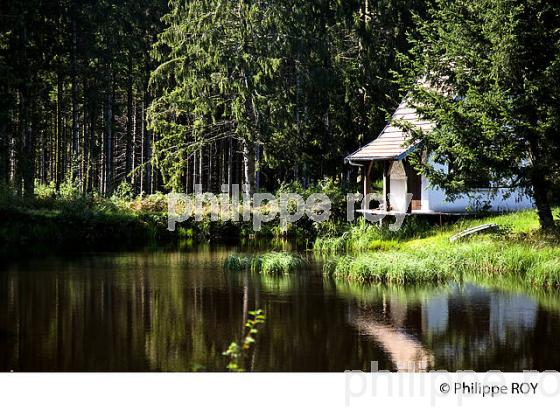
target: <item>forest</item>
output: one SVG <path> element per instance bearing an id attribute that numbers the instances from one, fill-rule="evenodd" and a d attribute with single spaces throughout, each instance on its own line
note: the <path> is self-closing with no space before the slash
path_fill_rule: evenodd
<path id="1" fill-rule="evenodd" d="M 21 195 L 32 196 L 36 184 L 70 185 L 83 193 L 96 192 L 108 196 L 125 181 L 136 194 L 172 190 L 191 193 L 193 184 L 202 184 L 205 190 L 218 191 L 221 184 L 246 183 L 255 188 L 275 189 L 285 181 L 299 181 L 305 185 L 324 177 L 345 177 L 344 156 L 375 136 L 386 121 L 386 110 L 398 105 L 398 89 L 390 73 L 398 67 L 397 54 L 407 49 L 406 33 L 411 30 L 413 12 L 422 12 L 424 0 L 394 1 L 230 1 L 100 0 L 16 0 L 3 3 L 1 12 L 0 61 L 1 88 L 0 93 L 0 180 Z"/>
<path id="2" fill-rule="evenodd" d="M 560 370 L 560 353 L 550 341 L 560 337 L 560 2 L 549 0 L 0 0 L 0 300 L 0 371 L 35 371 L 288 371 L 331 372 L 380 369 L 399 370 Z M 319 210 L 328 220 L 276 218 L 278 208 L 297 215 L 298 201 L 269 199 L 286 194 L 329 196 L 332 208 Z M 375 155 L 352 157 L 374 139 L 381 147 Z M 260 388 L 239 389 L 245 407 Z M 200 219 L 187 214 L 189 201 L 203 209 Z M 386 198 L 351 202 L 358 192 Z M 472 192 L 483 199 L 477 203 L 462 201 Z M 201 186 L 205 202 L 191 201 Z M 238 200 L 237 184 L 246 194 Z M 253 192 L 269 198 L 256 201 Z"/>
<path id="3" fill-rule="evenodd" d="M 560 33 L 560 7 L 546 1 L 484 0 L 480 2 L 408 0 L 277 0 L 191 0 L 13 0 L 1 3 L 0 22 L 0 185 L 17 198 L 33 198 L 38 187 L 46 187 L 55 196 L 63 190 L 109 197 L 119 190 L 135 196 L 174 191 L 190 193 L 200 183 L 204 191 L 219 192 L 222 185 L 245 184 L 250 191 L 273 190 L 294 182 L 306 187 L 327 178 L 339 185 L 359 187 L 357 171 L 344 164 L 344 157 L 376 137 L 403 96 L 408 95 L 424 108 L 423 115 L 443 125 L 438 132 L 422 136 L 423 143 L 444 162 L 454 161 L 455 174 L 442 177 L 432 170 L 422 169 L 430 179 L 453 195 L 469 188 L 468 183 L 482 172 L 494 175 L 496 180 L 508 178 L 534 194 L 542 227 L 553 225 L 551 206 L 558 191 Z M 419 78 L 427 78 L 440 88 L 450 87 L 460 99 L 429 94 L 415 87 Z"/>

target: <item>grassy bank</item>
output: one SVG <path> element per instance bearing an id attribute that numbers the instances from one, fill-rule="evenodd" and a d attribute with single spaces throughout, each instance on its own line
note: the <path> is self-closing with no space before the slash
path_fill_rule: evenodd
<path id="1" fill-rule="evenodd" d="M 250 257 L 246 256 L 230 255 L 226 260 L 224 264 L 224 269 L 232 271 L 241 271 L 250 268 L 252 272 L 261 273 L 267 275 L 284 275 L 295 272 L 300 269 L 305 265 L 305 260 L 298 255 L 294 255 L 286 252 L 269 252 L 264 254 Z"/>
<path id="2" fill-rule="evenodd" d="M 211 221 L 211 203 L 204 203 L 202 221 L 195 221 L 193 217 L 177 224 L 174 232 L 167 231 L 168 207 L 167 195 L 160 193 L 151 195 L 135 196 L 129 186 L 122 184 L 111 197 L 104 197 L 95 193 L 82 194 L 74 187 L 63 183 L 57 190 L 53 185 L 38 185 L 33 199 L 25 199 L 15 193 L 12 188 L 0 184 L 0 256 L 11 256 L 17 253 L 27 254 L 31 251 L 36 252 L 99 250 L 119 249 L 149 245 L 166 245 L 185 240 L 192 242 L 223 242 L 242 239 L 250 240 L 268 238 L 294 239 L 305 245 L 319 234 L 339 229 L 342 223 L 315 224 L 307 217 L 281 228 L 277 219 L 263 224 L 260 231 L 253 230 L 253 221 Z M 306 198 L 313 193 L 322 192 L 334 198 L 333 213 L 339 221 L 345 210 L 343 190 L 331 180 L 324 180 L 304 190 L 299 184 L 282 185 L 277 193 L 296 192 Z M 276 210 L 265 204 L 258 211 L 264 213 Z"/>
<path id="3" fill-rule="evenodd" d="M 199 241 L 222 236 L 235 237 L 240 235 L 241 228 L 232 223 L 206 220 L 201 222 L 187 221 L 181 225 L 173 232 L 167 231 L 167 197 L 163 194 L 133 197 L 125 194 L 117 195 L 107 198 L 97 195 L 82 195 L 71 189 L 58 193 L 46 189 L 43 191 L 39 190 L 35 198 L 28 201 L 14 195 L 8 191 L 0 192 L 0 257 L 9 257 L 34 253 L 70 252 L 79 251 L 129 249 L 147 246 L 155 246 L 175 244 L 184 239 Z"/>
<path id="4" fill-rule="evenodd" d="M 421 283 L 439 283 L 451 280 L 468 280 L 483 281 L 514 280 L 532 286 L 551 288 L 560 288 L 560 257 L 559 236 L 554 233 L 543 233 L 538 230 L 538 219 L 533 211 L 521 212 L 476 219 L 467 219 L 441 227 L 413 229 L 419 223 L 413 220 L 400 232 L 390 232 L 373 225 L 357 224 L 339 238 L 320 238 L 313 249 L 319 252 L 333 254 L 343 251 L 351 253 L 343 256 L 335 256 L 325 263 L 324 272 L 339 279 L 361 282 L 374 282 L 398 284 Z M 450 237 L 461 230 L 484 223 L 496 223 L 501 227 L 498 233 L 478 235 L 460 242 L 450 243 Z"/>

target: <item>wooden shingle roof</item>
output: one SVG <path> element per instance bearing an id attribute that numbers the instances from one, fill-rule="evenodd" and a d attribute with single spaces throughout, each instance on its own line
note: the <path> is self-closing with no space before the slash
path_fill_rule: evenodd
<path id="1" fill-rule="evenodd" d="M 407 143 L 408 135 L 404 130 L 391 124 L 391 121 L 385 127 L 378 137 L 374 140 L 353 153 L 346 157 L 346 161 L 383 160 L 400 160 L 404 158 L 418 146 L 418 143 L 411 144 Z M 428 121 L 421 119 L 415 109 L 407 106 L 403 100 L 392 116 L 393 120 L 403 120 L 409 122 L 413 127 L 417 127 L 425 131 L 429 131 L 434 128 L 434 124 Z"/>

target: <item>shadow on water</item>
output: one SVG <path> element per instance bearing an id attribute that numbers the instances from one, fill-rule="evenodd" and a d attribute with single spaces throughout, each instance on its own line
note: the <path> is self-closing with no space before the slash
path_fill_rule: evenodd
<path id="1" fill-rule="evenodd" d="M 266 322 L 259 332 L 250 371 L 341 371 L 349 369 L 369 370 L 372 361 L 377 361 L 380 369 L 400 370 L 455 369 L 489 370 L 560 369 L 560 354 L 551 342 L 560 336 L 560 299 L 557 294 L 537 295 L 517 289 L 498 290 L 466 283 L 433 288 L 373 286 L 361 286 L 323 278 L 319 261 L 312 261 L 302 272 L 276 277 L 249 272 L 224 272 L 223 262 L 230 253 L 257 253 L 270 248 L 270 243 L 228 246 L 186 246 L 181 250 L 91 254 L 72 257 L 54 257 L 14 262 L 0 271 L 0 370 L 31 371 L 224 371 L 227 362 L 222 353 L 232 340 L 239 340 L 249 311 L 258 307 L 266 311 Z M 272 244 L 276 250 L 293 250 L 289 243 Z"/>

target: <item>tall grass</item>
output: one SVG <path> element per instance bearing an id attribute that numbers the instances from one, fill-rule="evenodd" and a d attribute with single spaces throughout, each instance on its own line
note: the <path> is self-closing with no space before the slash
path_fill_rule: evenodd
<path id="1" fill-rule="evenodd" d="M 423 238 L 437 231 L 434 227 L 425 220 L 415 217 L 407 217 L 399 231 L 392 231 L 385 225 L 379 226 L 375 224 L 367 222 L 364 218 L 361 218 L 340 236 L 326 236 L 317 238 L 313 247 L 314 251 L 321 253 L 332 254 L 344 252 L 356 252 L 372 250 L 382 250 L 399 249 L 399 241 L 414 239 Z"/>
<path id="2" fill-rule="evenodd" d="M 224 266 L 226 270 L 239 271 L 250 268 L 254 272 L 269 275 L 286 275 L 295 272 L 300 269 L 305 265 L 304 259 L 298 255 L 294 255 L 286 252 L 269 252 L 261 255 L 250 257 L 231 255 L 227 257 Z"/>
<path id="3" fill-rule="evenodd" d="M 251 258 L 244 256 L 233 255 L 229 255 L 226 259 L 224 263 L 224 269 L 231 271 L 241 271 L 247 269 L 251 264 Z"/>
<path id="4" fill-rule="evenodd" d="M 452 280 L 486 280 L 515 279 L 534 286 L 560 288 L 560 247 L 539 248 L 519 243 L 498 242 L 487 238 L 454 245 L 402 249 L 398 252 L 394 251 L 360 254 L 356 256 L 341 256 L 325 266 L 324 273 L 353 281 L 405 284 L 410 283 L 434 283 Z"/>
<path id="5" fill-rule="evenodd" d="M 450 236 L 463 230 L 482 224 L 495 223 L 500 226 L 500 235 L 509 239 L 520 240 L 527 242 L 558 245 L 560 241 L 560 235 L 545 237 L 543 233 L 538 230 L 539 224 L 535 210 L 526 210 L 483 217 L 465 217 L 455 222 L 439 226 L 430 223 L 421 217 L 413 216 L 406 217 L 401 228 L 395 232 L 388 229 L 386 225 L 380 228 L 377 224 L 369 223 L 362 217 L 347 229 L 342 235 L 318 237 L 314 243 L 313 250 L 319 253 L 332 254 L 347 252 L 362 252 L 376 250 L 384 251 L 402 249 L 408 246 L 447 245 Z"/>
<path id="6" fill-rule="evenodd" d="M 560 234 L 539 231 L 538 217 L 533 209 L 519 212 L 476 218 L 464 218 L 457 222 L 440 227 L 430 227 L 418 220 L 408 217 L 401 231 L 392 232 L 361 220 L 341 236 L 320 238 L 315 242 L 314 250 L 320 253 L 335 255 L 343 252 L 348 255 L 331 258 L 324 266 L 324 273 L 357 282 L 371 282 L 397 284 L 430 283 L 469 279 L 481 282 L 515 281 L 538 287 L 549 288 L 560 288 Z M 483 223 L 497 223 L 500 227 L 499 233 L 483 234 L 469 238 L 459 243 L 450 243 L 449 238 L 455 233 Z"/>

